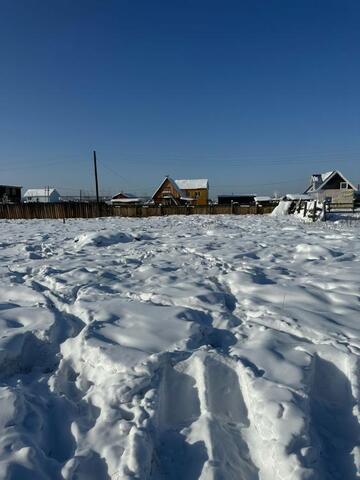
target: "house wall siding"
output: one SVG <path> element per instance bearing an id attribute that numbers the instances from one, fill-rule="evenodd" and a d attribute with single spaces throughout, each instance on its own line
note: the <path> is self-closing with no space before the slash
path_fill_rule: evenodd
<path id="1" fill-rule="evenodd" d="M 332 203 L 352 203 L 354 196 L 354 191 L 351 189 L 342 189 L 344 190 L 336 189 L 326 189 L 315 193 L 311 195 L 316 199 L 323 202 L 327 198 L 331 198 Z"/>
<path id="2" fill-rule="evenodd" d="M 208 189 L 187 189 L 185 193 L 186 193 L 186 197 L 197 199 L 192 203 L 195 205 L 199 205 L 203 206 L 208 204 Z"/>
<path id="3" fill-rule="evenodd" d="M 153 198 L 154 203 L 157 204 L 165 204 L 170 203 L 169 199 L 163 197 L 170 195 L 176 199 L 176 200 L 180 200 L 180 195 L 179 193 L 174 186 L 172 182 L 167 179 L 166 179 L 161 187 L 156 193 Z"/>

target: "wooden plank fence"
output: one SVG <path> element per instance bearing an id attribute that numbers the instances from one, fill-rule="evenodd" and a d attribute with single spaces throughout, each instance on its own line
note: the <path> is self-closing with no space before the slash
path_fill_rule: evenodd
<path id="1" fill-rule="evenodd" d="M 145 217 L 171 215 L 191 215 L 196 214 L 205 215 L 228 214 L 240 215 L 255 214 L 268 214 L 273 210 L 274 206 L 263 206 L 221 205 L 191 206 L 116 206 L 103 203 L 98 204 L 94 203 L 66 202 L 61 203 L 0 204 L 0 219 L 58 219 L 81 218 L 112 217 L 110 216 L 129 217 Z"/>

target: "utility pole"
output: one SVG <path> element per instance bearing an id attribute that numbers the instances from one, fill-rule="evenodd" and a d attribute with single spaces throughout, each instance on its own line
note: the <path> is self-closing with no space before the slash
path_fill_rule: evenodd
<path id="1" fill-rule="evenodd" d="M 95 150 L 93 151 L 94 167 L 95 180 L 96 190 L 96 201 L 98 205 L 99 203 L 99 196 L 98 183 L 97 166 L 96 152 Z"/>

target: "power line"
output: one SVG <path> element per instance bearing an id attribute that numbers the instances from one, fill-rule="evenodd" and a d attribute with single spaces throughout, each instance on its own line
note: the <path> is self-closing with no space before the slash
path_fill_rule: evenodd
<path id="1" fill-rule="evenodd" d="M 107 163 L 106 163 L 102 160 L 98 161 L 98 163 L 102 163 L 100 164 L 113 174 L 117 175 L 120 178 L 127 183 L 130 183 L 128 179 L 118 172 L 116 171 L 111 167 L 109 167 Z"/>

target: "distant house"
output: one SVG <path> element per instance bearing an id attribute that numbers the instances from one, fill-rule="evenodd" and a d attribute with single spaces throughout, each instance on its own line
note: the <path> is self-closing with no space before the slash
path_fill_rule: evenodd
<path id="1" fill-rule="evenodd" d="M 54 188 L 43 188 L 41 189 L 29 189 L 25 192 L 24 197 L 24 202 L 29 203 L 55 203 L 61 201 L 61 197 L 58 191 Z"/>
<path id="2" fill-rule="evenodd" d="M 218 198 L 218 204 L 221 205 L 231 205 L 231 203 L 235 203 L 241 205 L 255 205 L 255 199 L 256 195 L 254 194 L 235 194 L 237 195 L 231 194 L 233 195 L 219 195 Z"/>
<path id="3" fill-rule="evenodd" d="M 208 205 L 209 183 L 208 179 L 179 179 L 174 181 L 186 198 L 192 199 L 192 204 L 197 205 Z"/>
<path id="4" fill-rule="evenodd" d="M 258 205 L 262 207 L 265 207 L 275 205 L 279 202 L 269 196 L 257 196 L 256 195 L 255 200 L 256 205 Z"/>
<path id="5" fill-rule="evenodd" d="M 21 191 L 22 187 L 18 186 L 6 185 L 0 185 L 0 203 L 20 203 L 21 201 Z"/>
<path id="6" fill-rule="evenodd" d="M 135 195 L 128 193 L 120 192 L 112 197 L 111 202 L 114 205 L 131 205 L 138 204 L 143 202 L 143 199 L 135 196 Z"/>
<path id="7" fill-rule="evenodd" d="M 152 200 L 155 204 L 170 205 L 182 205 L 186 204 L 195 205 L 207 205 L 208 201 L 209 183 L 207 179 L 188 179 L 174 180 L 170 177 L 165 177 L 163 181 L 152 196 Z"/>
<path id="8" fill-rule="evenodd" d="M 311 177 L 309 186 L 304 193 L 309 195 L 310 197 L 320 201 L 328 200 L 337 203 L 347 203 L 351 202 L 357 189 L 338 169 L 321 174 L 313 174 Z"/>

